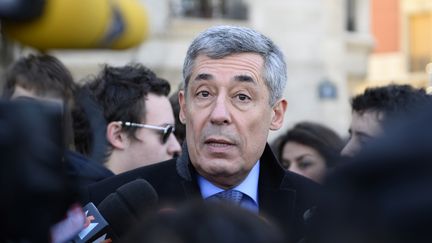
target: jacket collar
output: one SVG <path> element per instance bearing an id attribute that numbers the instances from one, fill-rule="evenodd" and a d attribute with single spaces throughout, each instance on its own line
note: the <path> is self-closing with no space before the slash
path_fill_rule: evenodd
<path id="1" fill-rule="evenodd" d="M 182 151 L 181 155 L 177 158 L 176 163 L 176 168 L 177 172 L 183 179 L 187 181 L 193 181 L 192 174 L 196 173 L 189 159 L 188 150 L 186 142 L 184 142 L 182 146 Z"/>
<path id="2" fill-rule="evenodd" d="M 298 216 L 296 213 L 296 208 L 302 205 L 297 205 L 297 192 L 296 187 L 290 177 L 280 165 L 267 143 L 263 154 L 260 159 L 260 172 L 258 186 L 258 193 L 259 211 L 261 215 L 277 222 L 290 233 L 288 235 L 292 242 L 296 242 L 302 234 Z M 181 183 L 188 198 L 193 198 L 199 196 L 200 192 L 197 180 L 196 172 L 189 159 L 186 142 L 183 145 L 183 152 L 181 156 L 177 158 L 176 165 L 177 173 L 185 180 Z"/>

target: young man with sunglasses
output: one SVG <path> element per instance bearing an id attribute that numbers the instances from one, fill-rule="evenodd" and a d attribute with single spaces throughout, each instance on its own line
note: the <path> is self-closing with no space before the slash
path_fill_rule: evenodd
<path id="1" fill-rule="evenodd" d="M 143 166 L 152 164 L 173 158 L 181 152 L 181 148 L 173 133 L 175 122 L 171 105 L 168 96 L 171 87 L 167 81 L 158 77 L 149 69 L 139 64 L 130 64 L 122 67 L 105 66 L 98 76 L 92 80 L 86 85 L 103 111 L 104 116 L 107 122 L 106 135 L 108 143 L 106 167 L 116 174 L 131 170 Z"/>

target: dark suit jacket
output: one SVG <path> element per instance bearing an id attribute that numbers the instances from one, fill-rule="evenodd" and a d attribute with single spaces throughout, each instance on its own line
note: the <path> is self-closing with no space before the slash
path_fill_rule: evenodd
<path id="1" fill-rule="evenodd" d="M 289 242 L 296 242 L 303 237 L 304 233 L 305 223 L 303 219 L 305 211 L 315 206 L 319 188 L 317 184 L 308 179 L 293 173 L 284 171 L 274 156 L 268 144 L 261 158 L 258 191 L 259 210 L 261 215 L 275 222 L 288 234 Z M 189 160 L 186 146 L 184 146 L 182 156 L 178 158 L 152 165 L 139 168 L 107 179 L 92 185 L 88 189 L 88 200 L 97 205 L 108 195 L 113 192 L 120 186 L 131 181 L 139 178 L 143 178 L 149 182 L 155 189 L 159 196 L 159 201 L 162 206 L 173 206 L 181 202 L 195 198 L 201 198 L 200 190 L 197 181 L 196 173 Z"/>

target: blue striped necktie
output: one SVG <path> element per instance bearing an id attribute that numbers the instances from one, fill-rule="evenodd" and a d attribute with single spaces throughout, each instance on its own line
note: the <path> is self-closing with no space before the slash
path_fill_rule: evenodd
<path id="1" fill-rule="evenodd" d="M 243 193 L 237 190 L 224 190 L 226 191 L 222 191 L 213 195 L 208 199 L 213 200 L 214 200 L 226 202 L 230 202 L 234 204 L 239 205 L 243 197 Z"/>

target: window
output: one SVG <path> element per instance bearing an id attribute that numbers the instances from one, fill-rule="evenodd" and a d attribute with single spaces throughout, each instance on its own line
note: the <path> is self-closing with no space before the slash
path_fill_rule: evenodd
<path id="1" fill-rule="evenodd" d="M 356 0 L 346 0 L 346 30 L 352 32 L 357 31 L 357 25 L 356 27 L 357 22 L 356 5 Z"/>
<path id="2" fill-rule="evenodd" d="M 426 64 L 432 61 L 432 12 L 424 12 L 416 14 L 409 16 L 409 54 L 410 72 L 424 72 Z"/>
<path id="3" fill-rule="evenodd" d="M 203 18 L 222 18 L 243 20 L 247 19 L 247 6 L 243 0 L 171 0 L 171 6 L 172 12 L 174 16 L 190 17 Z"/>

